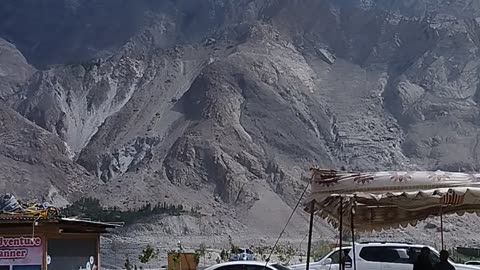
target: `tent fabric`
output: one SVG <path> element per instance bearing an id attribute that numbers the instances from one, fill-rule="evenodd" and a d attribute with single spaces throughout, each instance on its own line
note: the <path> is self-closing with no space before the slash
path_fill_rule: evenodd
<path id="1" fill-rule="evenodd" d="M 59 218 L 61 215 L 59 209 L 50 205 L 46 203 L 41 204 L 37 203 L 23 202 L 17 200 L 13 195 L 10 194 L 0 195 L 0 220 L 4 217 L 10 219 L 13 217 L 23 218 L 24 217 L 52 218 Z"/>
<path id="2" fill-rule="evenodd" d="M 6 194 L 1 196 L 0 197 L 0 212 L 13 212 L 19 210 L 21 206 L 20 205 L 14 196 L 10 194 Z"/>
<path id="3" fill-rule="evenodd" d="M 369 173 L 341 172 L 330 170 L 313 169 L 311 193 L 308 199 L 306 211 L 310 211 L 310 202 L 314 201 L 317 214 L 325 219 L 335 227 L 339 227 L 340 211 L 340 202 L 343 202 L 342 212 L 344 227 L 349 228 L 352 210 L 354 209 L 354 219 L 355 229 L 362 231 L 380 230 L 394 228 L 400 226 L 416 225 L 417 222 L 439 214 L 449 214 L 480 213 L 480 174 L 470 174 L 438 171 L 374 172 Z"/>

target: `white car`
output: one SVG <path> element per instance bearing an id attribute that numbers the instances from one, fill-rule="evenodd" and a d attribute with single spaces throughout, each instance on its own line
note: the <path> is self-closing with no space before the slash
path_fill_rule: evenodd
<path id="1" fill-rule="evenodd" d="M 338 267 L 340 250 L 339 248 L 336 248 L 318 260 L 310 263 L 309 269 L 314 270 L 338 270 Z M 305 270 L 306 268 L 306 264 L 304 263 L 305 264 L 301 264 L 290 266 L 290 269 L 295 270 Z M 347 256 L 351 249 L 351 246 L 346 246 L 341 249 L 345 252 L 343 256 Z"/>
<path id="2" fill-rule="evenodd" d="M 217 264 L 209 267 L 203 270 L 290 270 L 290 268 L 283 266 L 279 264 L 271 264 L 263 262 L 257 261 L 231 261 L 233 262 L 229 262 Z"/>
<path id="3" fill-rule="evenodd" d="M 345 259 L 345 270 L 412 270 L 415 261 L 417 256 L 425 245 L 417 245 L 402 243 L 380 243 L 360 243 L 355 245 L 355 256 L 353 256 L 353 247 L 344 247 L 344 254 L 348 251 L 348 255 Z M 337 249 L 327 255 L 318 262 L 319 265 L 315 266 L 314 270 L 338 270 L 338 260 L 339 250 Z M 472 265 L 457 264 L 450 260 L 453 266 L 458 270 L 478 270 L 478 268 Z M 430 247 L 431 251 L 432 264 L 439 262 L 439 252 Z M 307 268 L 303 263 L 303 268 L 298 266 L 291 266 L 292 269 L 299 270 Z M 352 258 L 355 257 L 356 267 L 354 267 Z"/>
<path id="4" fill-rule="evenodd" d="M 361 243 L 355 246 L 356 268 L 358 270 L 364 269 L 375 270 L 411 270 L 417 257 L 424 245 L 417 245 L 402 243 Z M 472 266 L 461 264 L 457 264 L 450 260 L 450 263 L 458 270 L 467 270 L 478 269 Z M 439 262 L 439 252 L 432 247 L 428 247 L 431 251 L 431 255 L 432 263 L 435 264 Z M 346 265 L 345 269 L 353 270 L 352 258 L 353 256 L 353 250 L 350 250 L 349 255 L 346 260 Z"/>

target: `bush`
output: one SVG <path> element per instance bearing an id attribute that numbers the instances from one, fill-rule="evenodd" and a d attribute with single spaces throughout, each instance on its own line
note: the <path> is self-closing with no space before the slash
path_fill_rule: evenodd
<path id="1" fill-rule="evenodd" d="M 139 261 L 144 264 L 148 263 L 149 262 L 153 259 L 157 257 L 159 252 L 157 248 L 157 250 L 153 249 L 150 245 L 147 245 L 142 251 L 141 255 L 139 257 Z"/>
<path id="2" fill-rule="evenodd" d="M 294 248 L 291 244 L 287 243 L 285 244 L 281 244 L 277 245 L 275 249 L 275 253 L 277 254 L 279 259 L 281 263 L 285 264 L 289 263 L 292 258 L 294 257 L 297 252 L 296 248 Z"/>
<path id="3" fill-rule="evenodd" d="M 223 248 L 220 254 L 220 260 L 224 262 L 227 262 L 228 261 L 230 256 L 229 252 L 228 252 L 225 250 Z"/>
<path id="4" fill-rule="evenodd" d="M 330 245 L 326 242 L 321 242 L 319 245 L 312 248 L 312 257 L 314 261 L 318 261 L 319 260 L 324 256 L 329 253 L 332 249 Z"/>

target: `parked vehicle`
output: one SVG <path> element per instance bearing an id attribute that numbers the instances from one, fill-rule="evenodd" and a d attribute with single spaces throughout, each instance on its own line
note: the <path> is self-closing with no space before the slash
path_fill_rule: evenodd
<path id="1" fill-rule="evenodd" d="M 254 261 L 232 261 L 234 262 L 229 262 L 223 263 L 208 267 L 209 268 L 203 269 L 206 270 L 290 270 L 290 268 L 288 267 L 283 266 L 279 264 L 268 264 L 264 262 Z"/>
<path id="2" fill-rule="evenodd" d="M 340 249 L 336 248 L 318 260 L 310 263 L 309 269 L 314 270 L 331 270 L 338 269 L 338 265 L 340 256 Z M 300 264 L 291 266 L 289 267 L 293 270 L 302 270 L 306 269 L 306 264 L 304 263 L 305 264 Z M 344 253 L 343 257 L 346 257 L 350 251 L 351 250 L 351 246 L 346 246 L 342 248 L 342 249 Z"/>
<path id="3" fill-rule="evenodd" d="M 348 256 L 344 257 L 344 270 L 375 270 L 411 270 L 417 257 L 424 245 L 419 245 L 404 243 L 382 243 L 376 242 L 370 243 L 364 242 L 355 245 L 355 256 L 354 256 L 352 247 L 347 247 L 343 248 L 344 254 L 348 252 Z M 328 254 L 317 263 L 312 269 L 319 270 L 339 270 L 338 257 L 339 252 L 338 249 Z M 457 264 L 450 260 L 457 270 L 478 270 L 478 267 L 471 265 Z M 432 263 L 435 264 L 440 261 L 439 256 L 439 252 L 430 246 Z M 295 270 L 301 270 L 306 268 L 306 264 L 302 264 L 303 268 L 299 265 L 290 267 Z M 352 258 L 355 258 L 356 268 L 354 266 Z"/>
<path id="4" fill-rule="evenodd" d="M 424 245 L 417 245 L 405 243 L 361 243 L 355 246 L 356 267 L 358 270 L 362 269 L 381 270 L 411 270 L 414 263 L 417 257 Z M 439 262 L 439 252 L 430 246 L 432 263 L 435 264 Z M 353 269 L 352 257 L 354 257 L 352 249 L 346 259 L 345 269 Z M 457 264 L 450 260 L 457 270 L 465 270 L 476 269 L 475 267 L 461 264 Z"/>
<path id="5" fill-rule="evenodd" d="M 240 248 L 237 253 L 231 255 L 229 259 L 231 261 L 255 261 L 256 259 L 254 254 L 252 250 L 247 248 Z"/>

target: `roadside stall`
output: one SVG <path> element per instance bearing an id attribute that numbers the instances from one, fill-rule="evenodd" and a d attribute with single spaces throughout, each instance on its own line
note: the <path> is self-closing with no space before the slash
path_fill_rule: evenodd
<path id="1" fill-rule="evenodd" d="M 14 209 L 8 209 L 4 206 L 0 213 L 0 270 L 77 270 L 81 269 L 92 270 L 100 270 L 100 235 L 108 232 L 108 230 L 118 226 L 113 224 L 63 217 L 58 214 L 58 210 L 52 207 L 43 207 L 39 205 L 23 205 L 18 203 Z"/>
<path id="2" fill-rule="evenodd" d="M 311 215 L 310 225 L 315 214 L 320 216 L 339 229 L 340 249 L 343 238 L 343 233 L 350 231 L 354 242 L 355 236 L 355 231 L 378 231 L 398 227 L 415 226 L 417 222 L 433 216 L 440 216 L 442 249 L 444 249 L 443 228 L 443 216 L 449 214 L 480 213 L 480 174 L 472 174 L 436 171 L 411 171 L 367 172 L 363 173 L 326 170 L 312 168 L 311 193 L 307 200 L 306 209 Z"/>

